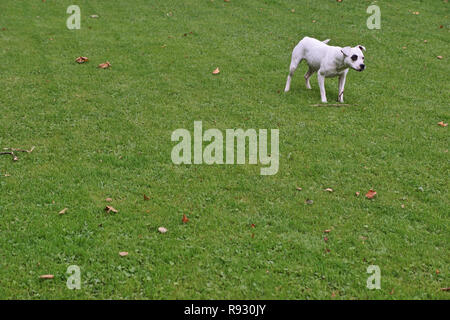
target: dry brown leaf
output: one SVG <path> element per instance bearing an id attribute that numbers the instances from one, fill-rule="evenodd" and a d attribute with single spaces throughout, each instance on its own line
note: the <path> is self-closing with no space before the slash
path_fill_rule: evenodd
<path id="1" fill-rule="evenodd" d="M 147 201 L 151 199 L 145 194 L 143 194 L 144 197 L 144 201 Z"/>
<path id="2" fill-rule="evenodd" d="M 335 191 L 331 188 L 327 188 L 325 189 L 324 190 L 324 191 L 331 192 Z"/>
<path id="3" fill-rule="evenodd" d="M 111 65 L 111 63 L 107 61 L 107 62 L 99 64 L 98 67 L 99 68 L 105 69 L 110 67 Z"/>
<path id="4" fill-rule="evenodd" d="M 66 208 L 62 209 L 59 213 L 59 215 L 62 215 L 66 213 L 68 209 L 69 208 Z"/>
<path id="5" fill-rule="evenodd" d="M 326 233 L 330 233 L 332 231 L 329 229 L 327 229 L 322 232 Z"/>
<path id="6" fill-rule="evenodd" d="M 183 214 L 182 221 L 183 223 L 187 223 L 189 220 L 185 214 Z"/>
<path id="7" fill-rule="evenodd" d="M 119 255 L 123 257 L 123 256 L 127 256 L 128 254 L 128 252 L 119 252 Z"/>
<path id="8" fill-rule="evenodd" d="M 365 196 L 367 197 L 365 198 L 372 199 L 373 199 L 377 193 L 377 192 L 371 189 L 370 189 Z"/>
<path id="9" fill-rule="evenodd" d="M 54 277 L 55 276 L 51 274 L 47 274 L 45 275 L 41 275 L 40 278 L 43 279 L 53 279 Z"/>
<path id="10" fill-rule="evenodd" d="M 355 196 L 358 197 L 360 194 L 360 192 L 355 192 Z"/>
<path id="11" fill-rule="evenodd" d="M 111 206 L 107 206 L 103 209 L 108 213 L 112 212 L 114 213 L 118 213 L 118 210 L 114 208 Z"/>
<path id="12" fill-rule="evenodd" d="M 219 68 L 217 68 L 211 73 L 215 75 L 220 73 L 220 72 Z"/>
<path id="13" fill-rule="evenodd" d="M 441 60 L 442 58 L 443 60 L 443 56 L 437 56 L 437 58 Z"/>
<path id="14" fill-rule="evenodd" d="M 296 187 L 296 190 L 301 191 L 302 191 L 302 188 L 300 187 Z"/>
<path id="15" fill-rule="evenodd" d="M 448 123 L 444 123 L 443 121 L 439 122 L 438 121 L 438 125 L 443 127 L 447 127 L 448 125 Z"/>
<path id="16" fill-rule="evenodd" d="M 84 63 L 90 60 L 86 57 L 81 56 L 79 57 L 75 60 L 75 61 L 80 64 Z"/>

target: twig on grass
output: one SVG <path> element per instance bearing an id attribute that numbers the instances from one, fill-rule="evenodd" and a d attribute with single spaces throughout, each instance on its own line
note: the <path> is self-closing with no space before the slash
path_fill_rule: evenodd
<path id="1" fill-rule="evenodd" d="M 2 150 L 9 150 L 7 151 L 0 152 L 0 155 L 11 155 L 13 161 L 18 161 L 19 159 L 15 153 L 13 152 L 24 152 L 29 153 L 33 152 L 33 151 L 35 147 L 34 146 L 29 150 L 24 149 L 10 148 L 5 148 Z"/>

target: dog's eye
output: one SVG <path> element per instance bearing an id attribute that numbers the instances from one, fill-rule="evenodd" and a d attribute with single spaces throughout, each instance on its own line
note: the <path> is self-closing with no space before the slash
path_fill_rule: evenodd
<path id="1" fill-rule="evenodd" d="M 354 55 L 350 58 L 354 61 L 356 61 L 358 57 L 356 56 L 358 55 Z"/>

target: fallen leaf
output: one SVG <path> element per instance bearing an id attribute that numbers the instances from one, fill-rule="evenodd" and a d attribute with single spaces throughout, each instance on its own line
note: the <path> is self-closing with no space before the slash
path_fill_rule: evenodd
<path id="1" fill-rule="evenodd" d="M 220 72 L 219 68 L 216 68 L 212 73 L 212 74 L 216 74 L 215 75 L 220 73 Z"/>
<path id="2" fill-rule="evenodd" d="M 255 224 L 252 223 L 251 226 L 251 228 L 255 228 L 256 227 Z"/>
<path id="3" fill-rule="evenodd" d="M 143 194 L 144 198 L 144 201 L 147 201 L 151 199 L 147 196 L 145 195 L 147 194 Z"/>
<path id="4" fill-rule="evenodd" d="M 107 62 L 99 64 L 98 67 L 99 68 L 105 69 L 110 67 L 111 65 L 111 63 L 107 61 Z"/>
<path id="5" fill-rule="evenodd" d="M 436 274 L 440 274 L 440 273 L 439 269 L 436 269 Z"/>
<path id="6" fill-rule="evenodd" d="M 322 231 L 325 233 L 329 233 L 332 231 L 329 229 Z"/>
<path id="7" fill-rule="evenodd" d="M 123 257 L 123 256 L 127 256 L 128 254 L 128 252 L 119 252 L 119 255 Z"/>
<path id="8" fill-rule="evenodd" d="M 294 13 L 295 13 L 295 9 L 291 9 L 291 12 Z"/>
<path id="9" fill-rule="evenodd" d="M 404 210 L 405 206 L 404 204 L 403 204 L 401 204 L 401 208 L 403 208 Z"/>
<path id="10" fill-rule="evenodd" d="M 54 277 L 55 276 L 51 274 L 47 274 L 45 275 L 41 275 L 40 278 L 43 279 L 53 279 Z"/>
<path id="11" fill-rule="evenodd" d="M 438 59 L 443 59 L 443 56 L 437 56 Z"/>
<path id="12" fill-rule="evenodd" d="M 183 223 L 187 223 L 189 220 L 185 214 L 183 214 L 182 221 Z"/>
<path id="13" fill-rule="evenodd" d="M 75 60 L 75 61 L 80 64 L 84 63 L 90 60 L 86 57 L 81 56 L 79 57 Z"/>
<path id="14" fill-rule="evenodd" d="M 450 287 L 446 287 L 448 288 L 441 288 L 441 291 L 450 291 Z"/>
<path id="15" fill-rule="evenodd" d="M 371 199 L 375 198 L 373 197 L 378 193 L 374 191 L 375 190 L 370 189 L 365 196 L 366 196 L 366 198 Z"/>
<path id="16" fill-rule="evenodd" d="M 415 15 L 419 15 L 421 13 L 417 11 L 418 12 L 411 12 Z"/>
<path id="17" fill-rule="evenodd" d="M 168 230 L 167 229 L 163 227 L 159 227 L 158 230 L 160 233 L 166 233 Z"/>
<path id="18" fill-rule="evenodd" d="M 331 192 L 335 191 L 331 188 L 327 188 L 323 191 Z"/>
<path id="19" fill-rule="evenodd" d="M 69 208 L 66 208 L 62 209 L 59 213 L 59 215 L 62 215 L 66 213 L 68 209 Z"/>
<path id="20" fill-rule="evenodd" d="M 355 195 L 357 198 L 360 194 L 360 192 L 356 192 Z"/>
<path id="21" fill-rule="evenodd" d="M 300 187 L 296 187 L 296 190 L 301 191 L 302 191 L 302 188 Z"/>
<path id="22" fill-rule="evenodd" d="M 438 125 L 443 127 L 447 127 L 448 125 L 448 123 L 444 123 L 443 121 L 439 122 L 438 121 Z"/>
<path id="23" fill-rule="evenodd" d="M 328 237 L 324 237 L 324 241 L 326 242 L 330 239 Z"/>
<path id="24" fill-rule="evenodd" d="M 111 202 L 114 200 L 111 198 L 106 198 L 105 201 L 107 202 Z"/>
<path id="25" fill-rule="evenodd" d="M 428 40 L 424 40 L 424 43 L 428 43 Z"/>
<path id="26" fill-rule="evenodd" d="M 333 291 L 331 297 L 336 297 L 335 291 L 334 293 Z"/>
<path id="27" fill-rule="evenodd" d="M 313 204 L 313 200 L 309 199 L 308 199 L 304 202 L 309 205 Z"/>
<path id="28" fill-rule="evenodd" d="M 114 212 L 112 213 L 116 213 L 119 211 L 117 210 L 111 206 L 106 206 L 104 210 L 108 212 L 106 213 Z"/>
<path id="29" fill-rule="evenodd" d="M 390 295 L 393 295 L 394 294 L 394 290 L 393 288 L 390 292 Z"/>
<path id="30" fill-rule="evenodd" d="M 92 18 L 98 18 L 99 16 L 95 14 L 90 16 Z"/>

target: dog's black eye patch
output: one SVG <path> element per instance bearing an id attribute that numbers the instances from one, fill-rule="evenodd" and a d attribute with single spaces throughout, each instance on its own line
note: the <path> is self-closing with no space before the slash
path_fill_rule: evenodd
<path id="1" fill-rule="evenodd" d="M 358 57 L 356 56 L 358 55 L 354 55 L 350 58 L 354 61 L 356 61 Z"/>

